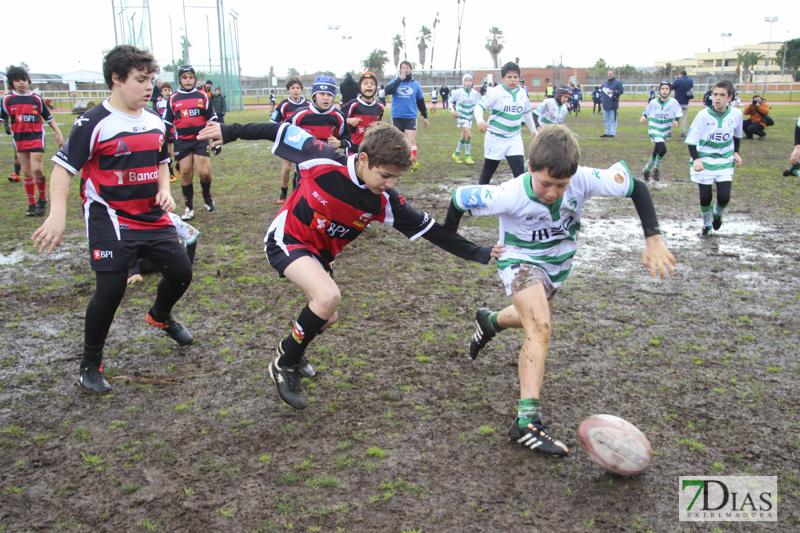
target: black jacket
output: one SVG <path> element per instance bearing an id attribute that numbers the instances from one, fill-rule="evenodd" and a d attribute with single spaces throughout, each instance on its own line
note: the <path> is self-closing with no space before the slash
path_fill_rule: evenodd
<path id="1" fill-rule="evenodd" d="M 353 79 L 351 75 L 347 75 L 340 85 L 341 97 L 341 103 L 343 104 L 352 100 L 356 98 L 359 92 L 359 86 L 357 82 Z"/>

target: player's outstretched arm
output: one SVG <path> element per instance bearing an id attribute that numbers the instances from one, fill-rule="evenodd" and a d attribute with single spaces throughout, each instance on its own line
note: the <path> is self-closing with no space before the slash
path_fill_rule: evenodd
<path id="1" fill-rule="evenodd" d="M 49 215 L 42 225 L 34 231 L 31 240 L 41 254 L 47 247 L 47 252 L 51 253 L 57 245 L 61 245 L 66 228 L 66 209 L 70 183 L 72 176 L 64 167 L 56 164 L 52 173 L 50 183 L 51 208 Z"/>
<path id="2" fill-rule="evenodd" d="M 462 259 L 478 262 L 482 264 L 488 264 L 491 257 L 497 257 L 496 253 L 493 247 L 485 246 L 479 246 L 466 239 L 436 222 L 434 222 L 430 229 L 423 234 L 422 237 L 446 251 Z"/>
<path id="3" fill-rule="evenodd" d="M 275 141 L 277 137 L 281 124 L 274 123 L 226 124 L 221 124 L 217 122 L 209 122 L 204 129 L 199 132 L 198 139 L 203 140 L 209 139 L 220 140 L 224 143 L 229 143 L 238 139 L 255 140 L 268 140 Z M 217 145 L 222 143 L 212 143 Z"/>

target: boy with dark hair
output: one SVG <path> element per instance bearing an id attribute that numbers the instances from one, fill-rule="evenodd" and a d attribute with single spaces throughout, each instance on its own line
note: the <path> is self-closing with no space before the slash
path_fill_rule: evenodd
<path id="1" fill-rule="evenodd" d="M 649 181 L 652 168 L 654 181 L 660 181 L 660 164 L 667 151 L 666 139 L 671 133 L 672 128 L 678 126 L 678 121 L 683 114 L 680 104 L 675 99 L 670 97 L 671 85 L 669 81 L 662 81 L 659 86 L 659 97 L 649 102 L 640 119 L 640 124 L 648 123 L 648 132 L 650 140 L 654 145 L 653 152 L 643 170 L 644 181 Z"/>
<path id="2" fill-rule="evenodd" d="M 720 80 L 712 88 L 712 107 L 705 108 L 696 115 L 691 125 L 685 141 L 688 147 L 692 162 L 690 169 L 691 180 L 699 185 L 700 207 L 703 225 L 701 232 L 702 238 L 711 235 L 712 230 L 718 230 L 722 224 L 722 214 L 730 200 L 730 196 L 734 169 L 742 165 L 742 159 L 739 153 L 739 147 L 743 132 L 743 112 L 737 108 L 729 106 L 734 91 L 732 83 L 727 80 Z M 717 199 L 712 208 L 713 192 L 712 185 L 716 183 Z"/>
<path id="3" fill-rule="evenodd" d="M 160 90 L 161 98 L 153 103 L 156 107 L 156 111 L 163 119 L 169 99 L 174 91 L 171 82 L 162 82 L 159 89 L 158 83 L 155 90 Z M 170 183 L 177 181 L 173 164 L 174 156 L 174 150 L 175 130 L 173 125 L 166 125 L 167 140 L 170 159 L 168 166 L 170 177 Z M 180 171 L 178 171 L 178 177 L 180 177 Z"/>
<path id="4" fill-rule="evenodd" d="M 221 93 L 221 88 L 219 86 L 215 88 L 213 96 L 211 98 L 213 106 L 217 114 L 219 122 L 224 123 L 224 117 L 227 111 L 226 96 Z"/>
<path id="5" fill-rule="evenodd" d="M 146 315 L 147 322 L 163 331 L 181 346 L 192 344 L 193 337 L 183 326 L 172 318 L 171 311 L 192 281 L 192 267 L 168 214 L 176 205 L 170 193 L 165 124 L 156 114 L 147 109 L 153 89 L 153 78 L 159 66 L 149 52 L 127 45 L 118 45 L 104 57 L 103 72 L 112 96 L 77 118 L 66 145 L 52 159 L 55 164 L 51 180 L 52 207 L 50 215 L 33 234 L 34 247 L 52 252 L 62 241 L 66 228 L 66 210 L 71 177 L 81 171 L 81 191 L 91 267 L 96 275 L 96 290 L 86 309 L 83 356 L 79 372 L 79 384 L 87 390 L 103 393 L 112 390 L 102 371 L 102 354 L 109 328 L 125 292 L 128 273 L 140 257 L 153 260 L 163 274 L 154 303 Z"/>
<path id="6" fill-rule="evenodd" d="M 520 397 L 516 417 L 509 430 L 510 437 L 521 445 L 543 453 L 562 456 L 568 453 L 568 446 L 551 435 L 542 422 L 541 391 L 550 336 L 550 304 L 559 287 L 569 274 L 577 247 L 577 235 L 581 225 L 581 209 L 585 201 L 597 194 L 632 198 L 644 230 L 647 245 L 641 259 L 651 276 L 671 274 L 676 260 L 663 244 L 653 203 L 648 188 L 642 181 L 634 179 L 622 161 L 605 170 L 579 167 L 580 151 L 576 135 L 563 125 L 544 127 L 531 144 L 528 159 L 528 172 L 498 186 L 486 185 L 459 187 L 454 192 L 445 224 L 448 229 L 456 232 L 463 212 L 469 210 L 473 216 L 499 215 L 500 244 L 507 247 L 497 260 L 498 270 L 512 304 L 499 312 L 478 309 L 475 320 L 475 332 L 470 341 L 469 354 L 475 360 L 481 349 L 500 331 L 507 328 L 524 328 L 525 338 L 519 356 Z"/>
<path id="7" fill-rule="evenodd" d="M 511 168 L 512 176 L 519 176 L 525 171 L 524 148 L 521 132 L 521 127 L 523 120 L 534 138 L 536 134 L 536 128 L 533 120 L 530 102 L 525 91 L 518 87 L 521 70 L 516 63 L 508 62 L 501 69 L 502 85 L 491 88 L 475 108 L 474 115 L 477 121 L 479 131 L 486 134 L 484 145 L 484 163 L 480 177 L 479 184 L 488 184 L 502 159 L 505 158 Z M 484 113 L 490 111 L 489 122 L 484 121 Z"/>
<path id="8" fill-rule="evenodd" d="M 558 124 L 563 123 L 568 113 L 567 104 L 570 100 L 572 96 L 571 89 L 565 85 L 559 85 L 554 91 L 554 97 L 544 99 L 540 105 L 533 111 L 533 121 L 538 132 L 543 126 Z"/>
<path id="9" fill-rule="evenodd" d="M 217 116 L 210 98 L 204 91 L 196 89 L 196 75 L 193 66 L 186 65 L 179 67 L 178 73 L 180 88 L 170 97 L 163 119 L 170 126 L 175 126 L 175 158 L 178 162 L 181 176 L 181 188 L 185 203 L 185 210 L 181 218 L 188 221 L 194 218 L 193 198 L 194 194 L 193 181 L 195 169 L 199 176 L 205 208 L 210 212 L 215 209 L 215 203 L 210 192 L 212 182 L 209 147 L 208 143 L 197 139 L 197 134 L 209 121 L 216 120 Z"/>
<path id="10" fill-rule="evenodd" d="M 295 409 L 305 409 L 306 403 L 300 384 L 300 375 L 312 375 L 304 358 L 305 349 L 315 337 L 336 321 L 341 292 L 332 276 L 332 264 L 337 254 L 364 231 L 371 222 L 380 222 L 394 227 L 412 240 L 422 237 L 459 257 L 486 264 L 495 253 L 490 247 L 479 247 L 437 224 L 428 214 L 417 211 L 393 188 L 396 179 L 412 165 L 411 150 L 407 139 L 395 127 L 376 121 L 367 131 L 357 154 L 346 156 L 295 126 L 287 124 L 210 125 L 200 134 L 201 138 L 218 139 L 228 142 L 238 139 L 266 139 L 274 141 L 273 153 L 298 164 L 302 178 L 296 191 L 290 196 L 269 228 L 265 240 L 265 252 L 270 265 L 305 292 L 309 304 L 301 311 L 292 331 L 277 345 L 277 355 L 269 364 L 269 373 L 282 400 Z"/>
<path id="11" fill-rule="evenodd" d="M 353 145 L 348 149 L 347 153 L 358 153 L 360 145 L 369 126 L 376 121 L 381 121 L 384 113 L 384 106 L 376 100 L 377 84 L 377 76 L 371 72 L 365 72 L 358 78 L 359 93 L 357 97 L 344 105 L 341 111 L 345 118 L 349 128 Z"/>
<path id="12" fill-rule="evenodd" d="M 64 143 L 62 133 L 47 107 L 39 96 L 28 90 L 31 82 L 29 74 L 23 67 L 10 66 L 5 74 L 12 87 L 12 92 L 3 95 L 0 105 L 0 118 L 9 122 L 6 132 L 12 132 L 12 140 L 23 175 L 23 181 L 28 201 L 28 209 L 24 216 L 41 216 L 45 213 L 47 200 L 46 181 L 43 169 L 43 159 L 45 148 L 45 133 L 42 122 L 47 122 L 56 133 L 56 142 L 60 148 Z M 35 195 L 38 188 L 38 201 Z"/>
<path id="13" fill-rule="evenodd" d="M 410 171 L 414 172 L 420 167 L 417 159 L 418 151 L 416 143 L 417 121 L 417 111 L 423 116 L 423 127 L 428 128 L 428 114 L 423 92 L 419 83 L 413 78 L 411 62 L 404 60 L 400 63 L 400 71 L 397 77 L 386 86 L 385 91 L 386 95 L 394 95 L 391 104 L 391 110 L 392 124 L 403 133 L 411 145 L 413 163 Z"/>
<path id="14" fill-rule="evenodd" d="M 296 76 L 290 76 L 286 82 L 286 88 L 289 94 L 289 98 L 282 100 L 270 117 L 272 121 L 277 123 L 286 122 L 291 122 L 292 118 L 296 112 L 307 108 L 310 105 L 303 95 L 303 83 L 300 77 Z M 283 159 L 281 171 L 281 191 L 279 197 L 276 201 L 277 205 L 282 205 L 286 200 L 288 193 L 288 186 L 291 174 L 292 162 Z"/>

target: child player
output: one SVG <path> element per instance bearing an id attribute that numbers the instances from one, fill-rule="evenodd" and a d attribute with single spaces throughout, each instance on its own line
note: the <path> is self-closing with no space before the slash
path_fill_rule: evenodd
<path id="1" fill-rule="evenodd" d="M 732 83 L 727 80 L 720 80 L 712 88 L 712 107 L 701 110 L 695 117 L 686 138 L 685 143 L 688 147 L 692 162 L 690 169 L 691 180 L 699 185 L 700 208 L 703 224 L 701 236 L 711 235 L 712 228 L 717 231 L 722 225 L 722 214 L 730 199 L 734 168 L 742 166 L 742 159 L 739 153 L 739 146 L 743 132 L 743 115 L 740 109 L 729 106 L 734 91 Z M 713 191 L 711 186 L 716 183 L 717 199 L 712 208 Z"/>
<path id="2" fill-rule="evenodd" d="M 473 89 L 473 76 L 467 72 L 462 78 L 462 87 L 454 91 L 450 97 L 450 103 L 452 107 L 452 115 L 457 119 L 457 125 L 461 130 L 461 135 L 454 153 L 452 155 L 453 160 L 460 164 L 460 154 L 463 147 L 465 158 L 465 163 L 469 165 L 475 164 L 470 155 L 471 143 L 471 128 L 473 120 L 473 115 L 475 107 L 480 100 L 480 96 L 479 92 Z"/>
<path id="3" fill-rule="evenodd" d="M 160 88 L 161 98 L 155 102 L 156 111 L 163 119 L 170 96 L 173 94 L 173 86 L 168 82 L 163 82 Z M 174 127 L 166 124 L 168 149 L 169 149 L 170 160 L 168 165 L 170 178 L 170 183 L 177 181 L 174 174 L 173 162 L 174 158 L 174 144 L 175 132 Z M 154 90 L 159 90 L 157 86 Z M 180 171 L 178 173 L 180 177 Z"/>
<path id="4" fill-rule="evenodd" d="M 800 117 L 799 117 L 794 130 L 794 147 L 792 152 L 790 155 L 790 162 L 792 164 L 783 171 L 783 177 L 796 176 L 800 176 Z"/>
<path id="5" fill-rule="evenodd" d="M 528 159 L 528 172 L 498 186 L 487 185 L 459 187 L 454 192 L 445 224 L 446 228 L 456 231 L 463 212 L 467 210 L 474 216 L 499 215 L 500 244 L 507 246 L 497 262 L 500 277 L 512 304 L 498 312 L 481 309 L 476 313 L 474 334 L 469 345 L 470 356 L 475 359 L 482 348 L 500 331 L 507 328 L 524 328 L 525 336 L 518 362 L 520 393 L 516 417 L 509 430 L 510 436 L 520 444 L 545 454 L 566 455 L 569 451 L 566 445 L 552 436 L 542 422 L 541 392 L 546 358 L 551 335 L 550 304 L 559 287 L 569 274 L 577 247 L 582 207 L 585 201 L 597 194 L 631 198 L 640 217 L 647 243 L 641 260 L 652 276 L 671 274 L 675 259 L 662 242 L 652 198 L 645 183 L 633 178 L 623 161 L 607 169 L 579 167 L 580 151 L 576 135 L 563 125 L 544 127 L 531 144 Z"/>
<path id="6" fill-rule="evenodd" d="M 683 115 L 680 105 L 675 99 L 669 96 L 672 88 L 670 81 L 662 81 L 659 87 L 659 97 L 654 99 L 649 102 L 640 119 L 640 124 L 648 123 L 648 132 L 650 140 L 654 145 L 653 152 L 643 170 L 644 181 L 649 181 L 652 168 L 654 181 L 660 181 L 660 175 L 659 170 L 661 162 L 667 151 L 665 139 L 671 132 L 672 127 L 678 127 L 678 121 Z"/>
<path id="7" fill-rule="evenodd" d="M 290 76 L 286 82 L 286 88 L 289 94 L 289 98 L 282 100 L 270 117 L 271 121 L 278 123 L 291 121 L 294 114 L 298 111 L 307 108 L 309 104 L 303 95 L 303 84 L 301 79 L 297 76 Z M 276 201 L 277 205 L 282 205 L 286 200 L 288 193 L 288 186 L 291 174 L 292 164 L 289 160 L 283 160 L 281 171 L 281 191 L 279 197 Z"/>
<path id="8" fill-rule="evenodd" d="M 435 113 L 436 111 L 436 107 L 438 99 L 438 92 L 436 88 L 433 88 L 431 92 L 431 113 Z"/>
<path id="9" fill-rule="evenodd" d="M 554 89 L 554 96 L 551 98 L 546 98 L 533 112 L 533 118 L 537 131 L 543 126 L 563 123 L 568 112 L 567 105 L 572 96 L 571 89 L 565 85 L 561 85 Z"/>
<path id="10" fill-rule="evenodd" d="M 46 182 L 43 170 L 43 162 L 45 147 L 45 133 L 42 122 L 47 122 L 56 134 L 56 142 L 60 148 L 64 142 L 61 131 L 41 98 L 28 90 L 31 81 L 28 73 L 23 67 L 10 66 L 5 74 L 12 87 L 12 91 L 2 97 L 0 108 L 0 116 L 4 121 L 8 119 L 13 142 L 23 175 L 23 182 L 28 201 L 26 216 L 41 216 L 45 214 L 47 201 Z M 38 188 L 38 201 L 35 195 Z"/>
<path id="11" fill-rule="evenodd" d="M 165 124 L 148 106 L 153 89 L 153 78 L 159 67 L 150 53 L 128 45 L 118 45 L 105 56 L 102 70 L 112 96 L 78 117 L 65 146 L 52 158 L 55 164 L 51 179 L 52 205 L 50 215 L 33 234 L 34 246 L 51 253 L 62 241 L 66 228 L 66 210 L 71 177 L 81 171 L 81 194 L 92 269 L 96 276 L 96 290 L 87 307 L 85 321 L 83 356 L 79 372 L 79 385 L 91 391 L 103 393 L 112 390 L 102 371 L 102 355 L 109 328 L 125 292 L 129 269 L 135 266 L 139 257 L 151 259 L 163 274 L 154 303 L 146 315 L 147 322 L 163 331 L 181 346 L 192 344 L 193 336 L 171 316 L 171 310 L 192 282 L 192 267 L 184 247 L 168 214 L 176 205 L 170 193 Z"/>
<path id="12" fill-rule="evenodd" d="M 410 144 L 398 129 L 383 122 L 376 122 L 367 130 L 357 155 L 346 156 L 290 124 L 210 124 L 201 134 L 201 138 L 223 139 L 225 143 L 238 139 L 266 139 L 274 141 L 273 153 L 298 164 L 301 176 L 299 187 L 288 199 L 271 225 L 265 238 L 265 252 L 270 265 L 304 291 L 308 299 L 291 332 L 278 343 L 277 355 L 269 365 L 269 373 L 282 400 L 295 409 L 304 409 L 307 405 L 300 386 L 301 366 L 305 349 L 314 338 L 337 320 L 340 291 L 332 276 L 332 263 L 337 254 L 350 242 L 359 236 L 371 222 L 380 222 L 394 227 L 412 240 L 422 237 L 459 257 L 486 264 L 497 253 L 488 247 L 478 247 L 435 222 L 428 214 L 417 211 L 393 188 L 395 180 L 412 165 Z"/>
<path id="13" fill-rule="evenodd" d="M 194 218 L 193 198 L 194 194 L 193 180 L 195 169 L 199 176 L 205 208 L 210 212 L 215 209 L 215 204 L 210 192 L 212 179 L 211 173 L 209 147 L 208 143 L 197 139 L 197 134 L 208 122 L 217 118 L 209 96 L 202 90 L 196 88 L 196 75 L 193 66 L 181 66 L 178 71 L 180 88 L 170 97 L 163 117 L 168 126 L 174 126 L 175 133 L 174 154 L 179 166 L 181 178 L 181 188 L 185 203 L 185 210 L 181 218 L 186 221 Z"/>
<path id="14" fill-rule="evenodd" d="M 536 133 L 531 111 L 531 106 L 525 91 L 519 87 L 520 69 L 516 63 L 508 62 L 501 69 L 502 84 L 491 88 L 475 108 L 474 115 L 477 121 L 479 131 L 486 134 L 484 145 L 484 163 L 480 177 L 479 184 L 488 184 L 502 159 L 507 159 L 513 176 L 519 176 L 525 172 L 524 147 L 521 134 L 521 125 L 523 120 L 534 138 Z M 487 109 L 491 112 L 488 123 L 484 121 L 484 113 Z"/>
<path id="15" fill-rule="evenodd" d="M 349 127 L 352 142 L 352 146 L 348 149 L 348 154 L 358 153 L 359 146 L 363 139 L 367 129 L 372 123 L 382 120 L 385 107 L 376 100 L 377 84 L 377 77 L 371 72 L 365 72 L 359 78 L 359 95 L 354 99 L 344 105 L 341 111 L 344 116 Z"/>

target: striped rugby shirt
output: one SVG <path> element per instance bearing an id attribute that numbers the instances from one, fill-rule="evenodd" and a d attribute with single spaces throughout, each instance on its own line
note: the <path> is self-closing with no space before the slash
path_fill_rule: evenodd
<path id="1" fill-rule="evenodd" d="M 499 244 L 506 244 L 506 251 L 497 261 L 498 269 L 502 270 L 521 263 L 533 264 L 545 271 L 556 289 L 566 279 L 571 269 L 573 258 L 577 250 L 577 239 L 581 224 L 581 209 L 586 200 L 596 195 L 628 197 L 633 193 L 633 178 L 625 162 L 618 162 L 608 169 L 598 169 L 580 166 L 561 199 L 550 205 L 541 202 L 533 191 L 530 174 L 526 173 L 499 185 L 482 185 L 458 187 L 453 194 L 453 202 L 460 211 L 468 211 L 474 216 L 499 215 Z"/>
<path id="2" fill-rule="evenodd" d="M 670 132 L 672 128 L 672 122 L 683 117 L 682 109 L 676 99 L 670 97 L 665 103 L 659 98 L 655 98 L 649 102 L 643 114 L 648 120 L 648 132 L 651 142 L 656 143 L 661 142 L 665 142 L 665 138 Z"/>
<path id="3" fill-rule="evenodd" d="M 561 124 L 567 116 L 567 106 L 556 102 L 555 98 L 546 98 L 533 112 L 538 118 L 541 125 L 546 125 Z"/>
<path id="4" fill-rule="evenodd" d="M 696 146 L 699 157 L 705 169 L 698 173 L 691 166 L 691 175 L 711 177 L 732 175 L 735 167 L 734 154 L 734 138 L 741 139 L 743 132 L 743 115 L 740 109 L 729 106 L 721 116 L 710 108 L 703 109 L 695 117 L 687 134 L 685 144 Z"/>
<path id="5" fill-rule="evenodd" d="M 518 87 L 513 90 L 508 89 L 501 84 L 490 89 L 484 98 L 475 106 L 475 117 L 482 116 L 485 111 L 489 109 L 488 132 L 497 136 L 508 138 L 520 135 L 521 125 L 524 114 L 531 114 L 531 106 L 526 91 Z"/>
<path id="6" fill-rule="evenodd" d="M 13 141 L 16 151 L 44 150 L 45 134 L 42 121 L 50 123 L 53 119 L 49 110 L 40 97 L 30 92 L 24 95 L 13 91 L 2 96 L 2 104 L 0 108 L 0 121 L 9 118 Z"/>
<path id="7" fill-rule="evenodd" d="M 91 246 L 98 242 L 110 240 L 158 240 L 175 236 L 175 229 L 167 212 L 163 211 L 155 199 L 158 189 L 159 165 L 169 161 L 164 122 L 151 110 L 144 108 L 139 116 L 127 115 L 115 109 L 105 100 L 76 119 L 68 140 L 52 160 L 73 175 L 82 172 L 80 186 L 87 237 Z"/>
<path id="8" fill-rule="evenodd" d="M 206 125 L 210 121 L 218 119 L 210 99 L 205 92 L 195 89 L 188 91 L 181 89 L 171 95 L 163 117 L 164 121 L 175 128 L 175 140 L 196 140 L 198 134 Z"/>
<path id="9" fill-rule="evenodd" d="M 471 126 L 473 119 L 473 114 L 475 107 L 480 102 L 480 93 L 473 88 L 468 91 L 462 87 L 452 92 L 449 102 L 454 105 L 457 113 L 457 120 L 462 120 L 467 121 Z"/>

